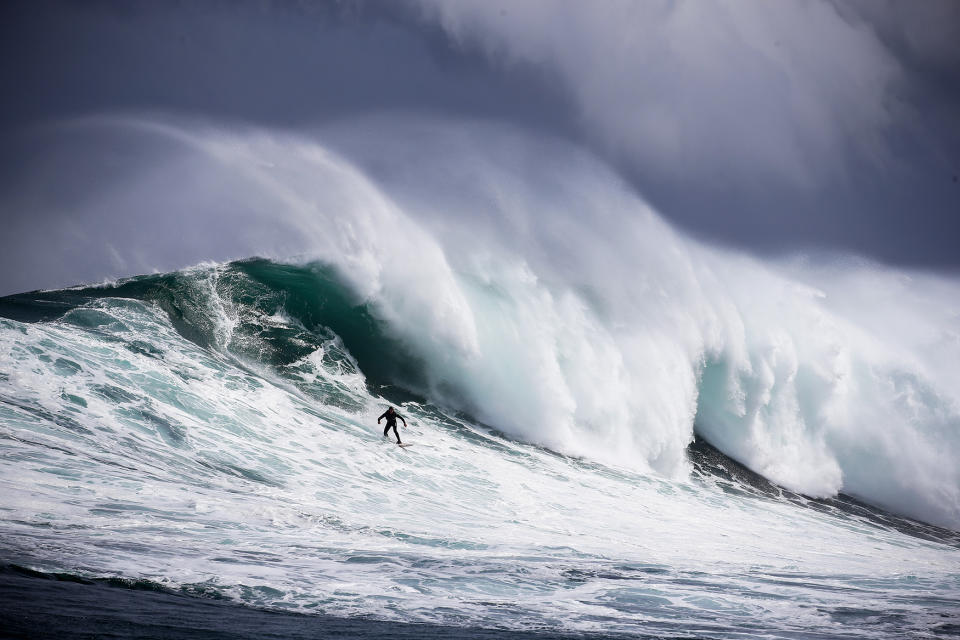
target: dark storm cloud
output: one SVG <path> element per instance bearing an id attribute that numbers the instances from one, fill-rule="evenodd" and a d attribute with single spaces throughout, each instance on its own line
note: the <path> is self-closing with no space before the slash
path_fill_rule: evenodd
<path id="1" fill-rule="evenodd" d="M 51 173 L 48 150 L 27 134 L 38 124 L 81 115 L 116 112 L 182 114 L 215 122 L 239 121 L 288 128 L 311 128 L 369 112 L 411 111 L 507 121 L 576 141 L 616 166 L 666 217 L 695 235 L 762 252 L 817 248 L 849 250 L 890 262 L 952 268 L 960 267 L 960 119 L 959 4 L 947 2 L 566 2 L 432 2 L 408 3 L 179 2 L 7 3 L 0 7 L 0 143 L 0 200 L 8 231 L 41 219 L 26 220 L 12 209 L 44 175 L 63 193 L 57 208 L 68 211 L 76 180 Z M 89 151 L 108 163 L 111 151 L 91 140 Z M 3 249 L 17 243 L 9 231 Z"/>

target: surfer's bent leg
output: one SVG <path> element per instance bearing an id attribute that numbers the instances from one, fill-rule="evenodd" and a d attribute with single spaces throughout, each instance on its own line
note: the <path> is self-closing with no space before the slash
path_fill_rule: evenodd
<path id="1" fill-rule="evenodd" d="M 386 437 L 388 436 L 388 433 L 391 426 L 388 421 L 388 423 L 385 426 L 383 433 L 383 436 Z"/>
<path id="2" fill-rule="evenodd" d="M 398 430 L 396 424 L 393 424 L 393 429 L 397 439 L 397 443 L 401 445 L 401 442 Z"/>

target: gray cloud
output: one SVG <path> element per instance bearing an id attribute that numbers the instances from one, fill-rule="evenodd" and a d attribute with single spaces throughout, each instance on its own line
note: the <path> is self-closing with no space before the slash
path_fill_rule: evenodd
<path id="1" fill-rule="evenodd" d="M 524 109 L 541 111 L 552 100 L 544 85 L 525 73 L 506 76 L 490 69 L 481 60 L 451 51 L 442 40 L 413 25 L 398 8 L 360 3 L 312 4 L 255 1 L 158 3 L 149 1 L 76 3 L 41 0 L 34 2 L 12 2 L 0 6 L 0 79 L 10 90 L 0 105 L 0 127 L 14 129 L 39 120 L 110 111 L 167 111 L 286 126 L 301 126 L 370 109 L 404 108 L 482 114 L 495 118 L 523 117 Z M 503 101 L 504 94 L 520 98 Z"/>
<path id="2" fill-rule="evenodd" d="M 761 181 L 771 179 L 812 187 L 843 169 L 843 148 L 883 161 L 883 149 L 874 142 L 879 132 L 891 123 L 896 107 L 889 90 L 903 70 L 871 31 L 849 24 L 827 3 L 653 2 L 558 3 L 552 0 L 447 3 L 426 1 L 425 10 L 465 46 L 477 46 L 505 64 L 516 62 L 547 68 L 567 87 L 588 130 L 595 131 L 606 145 L 646 169 L 681 176 L 691 171 L 720 180 L 748 171 Z"/>
<path id="3" fill-rule="evenodd" d="M 960 170 L 958 47 L 960 40 L 960 14 L 955 3 L 859 2 L 619 2 L 585 3 L 536 0 L 520 3 L 419 1 L 424 19 L 442 26 L 461 49 L 480 51 L 501 68 L 535 67 L 564 87 L 578 114 L 583 135 L 621 166 L 664 211 L 696 233 L 777 250 L 815 246 L 853 249 L 889 260 L 958 263 L 960 195 L 951 178 Z"/>

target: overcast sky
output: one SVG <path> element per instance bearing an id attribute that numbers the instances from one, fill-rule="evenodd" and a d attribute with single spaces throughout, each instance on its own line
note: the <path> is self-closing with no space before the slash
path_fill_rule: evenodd
<path id="1" fill-rule="evenodd" d="M 44 123 L 102 113 L 157 113 L 304 130 L 358 114 L 396 110 L 508 123 L 580 144 L 612 166 L 669 220 L 692 235 L 762 254 L 815 249 L 849 251 L 888 263 L 958 271 L 960 260 L 960 2 L 948 0 L 778 1 L 456 1 L 295 3 L 243 0 L 235 2 L 5 2 L 0 9 L 0 213 L 10 225 L 0 241 L 0 266 L 5 273 L 22 267 L 12 257 L 20 229 L 43 220 L 18 220 L 12 193 L 22 193 L 31 162 L 48 150 L 26 135 Z M 8 277 L 0 293 L 11 293 Z"/>

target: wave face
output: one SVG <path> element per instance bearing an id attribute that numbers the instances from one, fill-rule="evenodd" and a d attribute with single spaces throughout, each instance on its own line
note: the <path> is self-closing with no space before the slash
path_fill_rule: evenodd
<path id="1" fill-rule="evenodd" d="M 0 299 L 0 442 L 4 455 L 3 554 L 42 570 L 141 580 L 190 595 L 226 597 L 254 606 L 404 621 L 492 627 L 731 637 L 762 628 L 774 636 L 798 633 L 827 638 L 854 630 L 863 637 L 925 632 L 958 619 L 950 610 L 960 593 L 956 534 L 884 514 L 849 500 L 816 502 L 780 491 L 707 446 L 687 456 L 692 471 L 679 481 L 625 466 L 602 465 L 523 442 L 410 390 L 431 390 L 452 363 L 433 364 L 334 268 L 316 263 L 292 265 L 256 259 L 141 277 L 96 287 L 24 294 Z M 489 304 L 486 322 L 501 333 L 509 318 L 509 288 L 467 279 L 464 296 L 470 305 Z M 382 437 L 375 420 L 387 402 L 399 405 L 410 426 L 400 431 L 412 448 L 402 449 Z M 712 385 L 720 360 L 708 364 L 702 385 Z M 509 381 L 531 393 L 530 383 L 517 371 Z M 451 375 L 447 397 L 466 392 Z M 896 616 L 883 613 L 896 601 Z"/>

